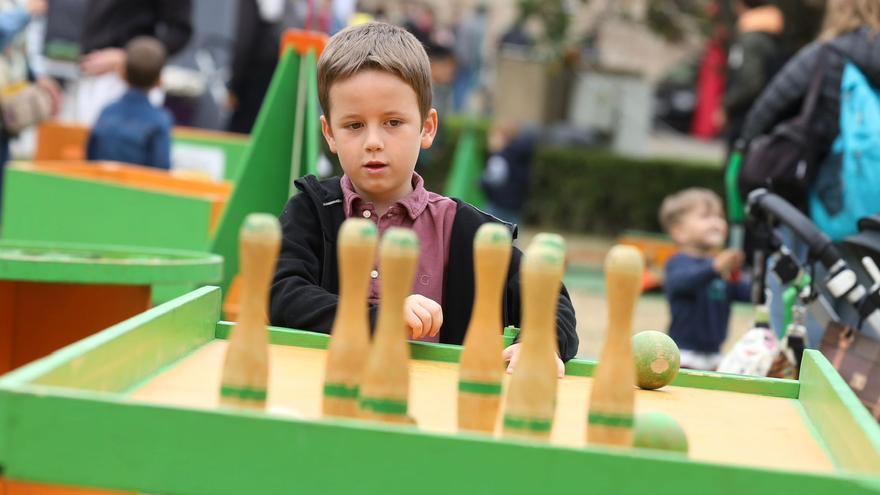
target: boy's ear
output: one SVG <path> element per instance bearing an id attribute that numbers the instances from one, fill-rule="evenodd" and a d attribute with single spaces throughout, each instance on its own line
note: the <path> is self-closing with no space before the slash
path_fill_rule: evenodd
<path id="1" fill-rule="evenodd" d="M 436 135 L 438 127 L 438 114 L 435 108 L 429 110 L 429 114 L 423 124 L 421 135 L 421 148 L 426 149 L 431 146 Z"/>
<path id="2" fill-rule="evenodd" d="M 320 120 L 322 133 L 328 145 L 331 152 L 335 154 L 337 153 L 337 150 L 335 142 L 329 123 L 324 115 L 321 115 Z"/>

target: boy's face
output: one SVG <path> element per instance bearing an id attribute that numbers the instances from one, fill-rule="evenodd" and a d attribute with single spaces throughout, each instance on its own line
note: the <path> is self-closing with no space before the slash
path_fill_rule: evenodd
<path id="1" fill-rule="evenodd" d="M 674 227 L 670 228 L 670 234 L 678 244 L 702 251 L 708 251 L 723 247 L 727 234 L 727 225 L 720 208 L 713 204 L 704 204 L 696 206 L 685 213 Z"/>
<path id="2" fill-rule="evenodd" d="M 437 131 L 437 112 L 432 108 L 425 122 L 421 119 L 416 94 L 412 87 L 393 74 L 375 70 L 366 70 L 346 79 L 333 83 L 329 91 L 330 121 L 321 116 L 322 132 L 332 152 L 337 154 L 345 174 L 349 177 L 358 193 L 368 201 L 389 205 L 405 196 L 412 190 L 412 176 L 420 149 L 430 147 Z"/>

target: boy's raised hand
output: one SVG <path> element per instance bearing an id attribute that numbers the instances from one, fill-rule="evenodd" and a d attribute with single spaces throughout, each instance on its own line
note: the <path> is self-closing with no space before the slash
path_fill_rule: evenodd
<path id="1" fill-rule="evenodd" d="M 713 267 L 715 271 L 725 279 L 729 278 L 732 272 L 742 267 L 744 260 L 744 254 L 741 250 L 735 249 L 727 249 L 720 252 L 713 260 Z"/>
<path id="2" fill-rule="evenodd" d="M 505 348 L 502 354 L 504 360 L 509 362 L 507 369 L 508 374 L 512 373 L 518 361 L 519 357 L 521 343 L 515 343 Z M 561 378 L 565 375 L 565 367 L 558 355 L 556 355 L 557 373 L 558 377 Z"/>
<path id="3" fill-rule="evenodd" d="M 443 322 L 442 306 L 431 299 L 421 295 L 413 294 L 406 298 L 404 306 L 404 319 L 410 330 L 412 339 L 418 339 L 427 336 L 436 336 Z"/>

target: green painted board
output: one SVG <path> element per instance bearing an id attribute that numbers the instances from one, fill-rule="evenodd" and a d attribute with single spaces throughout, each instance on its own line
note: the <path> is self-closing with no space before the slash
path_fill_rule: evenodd
<path id="1" fill-rule="evenodd" d="M 53 174 L 7 167 L 4 181 L 3 238 L 20 240 L 121 245 L 203 251 L 209 238 L 210 201 L 194 197 L 141 189 L 100 181 L 87 180 Z"/>
<path id="2" fill-rule="evenodd" d="M 113 397 L 73 392 L 46 395 L 24 392 L 13 395 L 0 390 L 0 400 L 12 410 L 7 419 L 17 425 L 9 442 L 17 448 L 3 457 L 8 478 L 131 490 L 152 493 L 221 494 L 330 493 L 437 494 L 476 493 L 523 494 L 586 492 L 608 494 L 649 493 L 659 495 L 706 494 L 871 494 L 879 489 L 876 478 L 861 478 L 843 474 L 827 476 L 690 462 L 674 455 L 646 453 L 632 454 L 599 449 L 571 449 L 510 440 L 498 441 L 467 435 L 449 436 L 421 433 L 411 429 L 341 420 L 310 422 L 251 412 L 208 411 L 125 403 Z"/>
<path id="3" fill-rule="evenodd" d="M 186 282 L 203 284 L 219 282 L 222 272 L 222 258 L 213 254 L 178 250 L 138 248 L 125 246 L 72 244 L 68 243 L 0 240 L 0 279 L 28 281 L 74 283 L 144 285 L 159 283 Z"/>
<path id="4" fill-rule="evenodd" d="M 806 350 L 799 378 L 803 384 L 799 398 L 811 420 L 825 440 L 827 448 L 831 451 L 839 466 L 855 472 L 878 472 L 880 468 L 880 432 L 876 427 L 877 423 L 868 412 L 827 360 L 816 350 Z"/>
<path id="5" fill-rule="evenodd" d="M 224 138 L 224 136 L 208 136 L 194 135 L 185 133 L 183 134 L 172 134 L 172 146 L 177 143 L 213 149 L 218 149 L 223 153 L 225 165 L 224 179 L 235 183 L 241 170 L 241 164 L 247 148 L 248 143 L 247 139 Z"/>
<path id="6" fill-rule="evenodd" d="M 289 188 L 291 183 L 290 168 L 294 128 L 294 120 L 300 59 L 293 50 L 288 49 L 281 58 L 256 121 L 247 150 L 242 160 L 240 175 L 222 216 L 214 238 L 210 243 L 209 251 L 222 255 L 225 261 L 224 278 L 221 285 L 225 291 L 238 271 L 238 239 L 239 229 L 245 217 L 250 213 L 264 212 L 279 216 L 289 197 Z"/>
<path id="7" fill-rule="evenodd" d="M 228 335 L 230 323 L 218 322 L 219 290 L 206 287 L 119 325 L 0 378 L 0 466 L 10 479 L 164 493 L 406 493 L 551 493 L 578 489 L 595 493 L 710 494 L 863 494 L 880 492 L 880 466 L 876 461 L 880 447 L 880 430 L 820 354 L 808 352 L 801 383 L 766 379 L 744 381 L 728 375 L 683 373 L 682 387 L 694 379 L 703 388 L 785 397 L 800 402 L 817 435 L 838 464 L 837 472 L 823 474 L 723 465 L 641 450 L 616 451 L 593 447 L 580 449 L 467 435 L 443 435 L 417 431 L 413 428 L 343 420 L 306 421 L 266 412 L 193 409 L 127 401 L 124 393 L 211 339 Z M 326 346 L 327 335 L 273 327 L 270 334 L 274 343 L 319 348 Z M 410 347 L 416 359 L 457 361 L 459 347 L 415 342 Z M 568 363 L 569 373 L 589 375 L 596 364 L 577 360 Z M 235 458 L 235 469 L 223 468 Z"/>

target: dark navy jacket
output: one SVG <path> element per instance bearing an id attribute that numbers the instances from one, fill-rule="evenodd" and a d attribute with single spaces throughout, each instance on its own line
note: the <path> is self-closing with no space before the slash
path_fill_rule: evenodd
<path id="1" fill-rule="evenodd" d="M 130 88 L 121 98 L 104 109 L 92 129 L 87 146 L 87 159 L 92 160 L 110 160 L 149 166 L 164 169 L 170 169 L 170 147 L 172 120 L 167 112 L 153 106 L 149 101 L 146 92 Z"/>
<path id="2" fill-rule="evenodd" d="M 669 334 L 681 349 L 710 353 L 718 352 L 727 335 L 731 301 L 750 301 L 749 284 L 742 282 L 736 283 L 724 281 L 713 269 L 713 259 L 696 257 L 680 252 L 669 259 L 665 269 L 664 290 L 670 305 L 671 319 Z"/>

